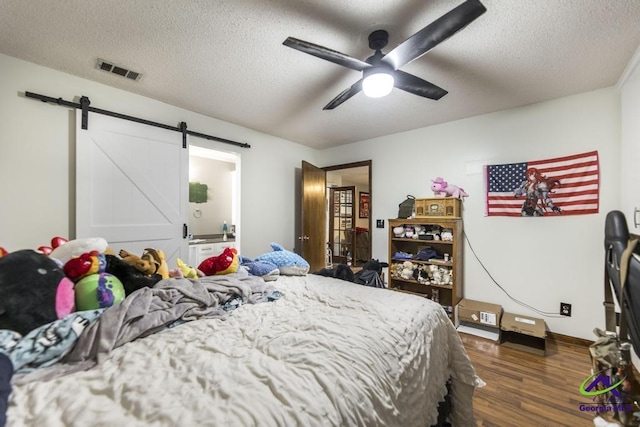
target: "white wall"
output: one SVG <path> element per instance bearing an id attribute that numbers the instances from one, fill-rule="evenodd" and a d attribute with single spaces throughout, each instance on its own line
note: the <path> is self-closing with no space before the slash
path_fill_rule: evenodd
<path id="1" fill-rule="evenodd" d="M 74 181 L 75 111 L 24 97 L 26 91 L 77 102 L 77 97 L 85 95 L 90 98 L 92 106 L 171 125 L 185 121 L 191 130 L 228 139 L 251 144 L 252 148 L 244 149 L 225 144 L 194 138 L 198 145 L 225 151 L 235 151 L 241 153 L 242 217 L 241 243 L 243 254 L 252 257 L 271 250 L 268 243 L 275 241 L 290 249 L 294 247 L 294 227 L 296 207 L 296 170 L 300 170 L 302 159 L 315 164 L 316 151 L 298 144 L 198 114 L 150 99 L 36 65 L 4 55 L 0 55 L 0 230 L 0 245 L 10 251 L 48 245 L 52 236 L 74 237 Z M 215 94 L 209 94 L 210 98 L 215 102 Z"/>
<path id="2" fill-rule="evenodd" d="M 373 258 L 387 259 L 388 218 L 396 218 L 399 204 L 409 194 L 419 197 L 432 197 L 429 181 L 439 175 L 464 189 L 471 195 L 465 201 L 463 210 L 464 228 L 469 240 L 479 259 L 475 259 L 466 242 L 464 250 L 464 297 L 501 304 L 506 311 L 541 317 L 538 313 L 518 304 L 505 295 L 484 271 L 481 262 L 501 286 L 515 298 L 539 310 L 558 314 L 560 302 L 572 303 L 573 317 L 545 317 L 549 329 L 557 333 L 593 340 L 592 328 L 604 325 L 603 294 L 603 234 L 605 213 L 619 207 L 620 125 L 619 93 L 613 87 L 547 102 L 434 126 L 329 149 L 322 153 L 324 164 L 333 164 L 337 158 L 343 163 L 372 159 L 372 219 L 385 219 L 385 229 L 373 229 Z M 599 151 L 601 172 L 600 213 L 596 215 L 530 218 L 484 217 L 482 165 L 508 163 L 558 157 L 592 150 Z"/>

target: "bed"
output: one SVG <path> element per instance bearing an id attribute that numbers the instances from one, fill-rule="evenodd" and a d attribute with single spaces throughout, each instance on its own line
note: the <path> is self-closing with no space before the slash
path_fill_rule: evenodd
<path id="1" fill-rule="evenodd" d="M 170 328 L 161 328 L 105 352 L 87 352 L 87 361 L 73 364 L 59 363 L 27 374 L 15 376 L 7 414 L 9 426 L 348 426 L 430 426 L 438 423 L 438 404 L 449 394 L 451 402 L 450 420 L 454 426 L 475 426 L 472 403 L 474 388 L 483 384 L 476 375 L 453 325 L 440 305 L 417 296 L 359 285 L 331 278 L 309 274 L 302 276 L 282 276 L 270 284 L 278 291 L 278 299 L 241 305 L 224 316 L 182 322 Z M 99 324 L 106 317 L 106 312 L 91 326 Z"/>

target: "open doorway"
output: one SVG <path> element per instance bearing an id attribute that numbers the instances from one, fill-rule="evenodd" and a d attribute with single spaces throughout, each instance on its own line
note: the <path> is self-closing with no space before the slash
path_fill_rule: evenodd
<path id="1" fill-rule="evenodd" d="M 371 160 L 367 161 L 338 165 L 323 168 L 326 172 L 327 196 L 327 222 L 326 226 L 327 256 L 327 264 L 350 264 L 356 268 L 361 266 L 371 258 Z"/>
<path id="2" fill-rule="evenodd" d="M 225 241 L 233 241 L 235 247 L 239 249 L 240 235 L 241 231 L 240 222 L 240 154 L 215 150 L 194 145 L 189 145 L 189 191 L 188 226 L 192 241 L 209 241 L 223 238 L 226 233 Z"/>

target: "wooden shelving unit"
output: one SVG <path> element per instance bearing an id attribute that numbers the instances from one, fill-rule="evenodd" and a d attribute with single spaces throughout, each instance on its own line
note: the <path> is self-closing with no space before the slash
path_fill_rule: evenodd
<path id="1" fill-rule="evenodd" d="M 439 302 L 445 309 L 454 323 L 454 308 L 462 297 L 463 292 L 462 253 L 463 224 L 461 218 L 415 218 L 413 219 L 389 219 L 389 289 L 413 293 Z M 399 237 L 393 232 L 398 226 L 408 230 L 415 230 L 410 237 Z M 418 255 L 422 249 L 425 254 L 429 248 L 435 251 L 435 257 L 427 259 L 418 259 Z M 424 239 L 426 235 L 431 236 L 433 240 Z M 411 268 L 407 268 L 406 260 L 410 263 Z M 410 259 L 403 256 L 411 255 Z M 405 255 L 399 257 L 395 255 Z"/>

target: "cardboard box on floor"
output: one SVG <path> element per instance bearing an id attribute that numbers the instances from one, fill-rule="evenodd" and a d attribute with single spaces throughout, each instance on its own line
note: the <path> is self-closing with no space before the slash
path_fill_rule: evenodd
<path id="1" fill-rule="evenodd" d="M 500 327 L 500 344 L 509 347 L 525 351 L 542 356 L 546 356 L 546 326 L 544 320 L 542 319 L 505 312 L 502 317 Z"/>
<path id="2" fill-rule="evenodd" d="M 470 334 L 490 339 L 495 341 L 499 341 L 499 332 L 502 309 L 501 305 L 466 299 L 462 299 L 456 307 L 457 313 L 457 317 L 459 324 L 457 329 L 461 332 Z"/>

